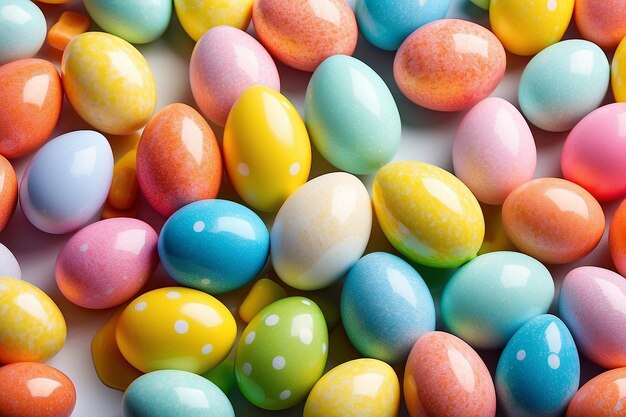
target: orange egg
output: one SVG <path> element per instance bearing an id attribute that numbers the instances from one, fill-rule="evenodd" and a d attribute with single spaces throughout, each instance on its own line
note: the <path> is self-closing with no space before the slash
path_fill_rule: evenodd
<path id="1" fill-rule="evenodd" d="M 609 246 L 611 257 L 618 273 L 626 277 L 626 200 L 624 200 L 616 210 L 611 221 L 609 232 Z"/>
<path id="2" fill-rule="evenodd" d="M 619 417 L 623 416 L 626 409 L 626 368 L 623 367 L 607 371 L 600 374 L 595 377 L 582 386 L 572 399 L 567 410 L 566 417 Z"/>
<path id="3" fill-rule="evenodd" d="M 0 232 L 4 229 L 12 217 L 16 206 L 17 200 L 18 185 L 15 172 L 11 164 L 7 159 L 0 155 Z"/>
<path id="4" fill-rule="evenodd" d="M 626 0 L 576 0 L 574 8 L 574 17 L 576 25 L 583 38 L 591 41 L 603 48 L 610 49 L 616 48 L 619 43 L 626 35 L 626 20 L 624 17 L 626 13 Z"/>

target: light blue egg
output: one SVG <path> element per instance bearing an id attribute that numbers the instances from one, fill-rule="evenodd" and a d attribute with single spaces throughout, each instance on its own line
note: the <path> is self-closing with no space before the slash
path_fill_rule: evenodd
<path id="1" fill-rule="evenodd" d="M 263 221 L 252 211 L 243 205 L 227 200 L 214 199 L 197 201 L 183 207 L 174 213 L 164 225 L 159 236 L 158 249 L 161 262 L 168 274 L 180 284 L 214 294 L 227 292 L 243 286 L 255 278 L 265 265 L 269 250 L 269 232 Z"/>
<path id="2" fill-rule="evenodd" d="M 434 303 L 430 291 L 422 278 L 414 268 L 397 256 L 382 252 L 376 252 L 364 256 L 352 267 L 347 276 L 341 294 L 341 316 L 344 327 L 351 342 L 362 355 L 382 360 L 392 364 L 403 362 L 417 339 L 426 332 L 433 331 L 436 323 Z"/>
<path id="3" fill-rule="evenodd" d="M 20 201 L 22 210 L 29 221 L 36 227 L 44 232 L 58 234 L 70 232 L 86 225 L 95 219 L 107 198 L 112 180 L 114 159 L 111 148 L 106 138 L 98 132 L 86 130 L 63 134 L 45 144 L 34 156 L 26 170 L 20 186 Z"/>
<path id="4" fill-rule="evenodd" d="M 47 31 L 46 20 L 41 10 L 31 0 L 0 0 L 0 65 L 16 60 L 35 56 L 40 49 L 46 37 Z"/>
<path id="5" fill-rule="evenodd" d="M 600 47 L 586 40 L 573 39 L 559 42 L 544 49 L 530 60 L 523 72 L 519 83 L 518 98 L 522 113 L 535 126 L 548 131 L 558 132 L 570 130 L 585 116 L 601 104 L 606 94 L 609 85 L 610 69 L 607 57 Z"/>
<path id="6" fill-rule="evenodd" d="M 524 417 L 554 417 L 562 415 L 570 401 L 578 389 L 580 377 L 580 365 L 578 352 L 570 331 L 560 319 L 552 315 L 546 314 L 531 319 L 515 333 L 504 349 L 499 360 L 496 372 L 495 383 L 499 402 L 509 416 Z"/>
<path id="7" fill-rule="evenodd" d="M 554 283 L 550 273 L 544 265 L 530 256 L 516 252 L 502 251 L 484 254 L 475 258 L 464 265 L 453 274 L 443 291 L 441 301 L 441 313 L 445 326 L 453 333 L 475 348 L 491 349 L 503 347 L 514 333 L 528 320 L 548 312 L 554 296 Z"/>
<path id="8" fill-rule="evenodd" d="M 324 158 L 339 169 L 355 174 L 365 174 L 372 173 L 392 160 L 396 154 L 399 146 L 401 134 L 401 121 L 396 104 L 385 82 L 367 65 L 353 57 L 342 55 L 335 55 L 323 61 L 315 71 L 308 85 L 305 97 L 305 121 L 311 140 Z"/>
<path id="9" fill-rule="evenodd" d="M 148 373 L 136 379 L 125 391 L 122 401 L 123 417 L 235 417 L 234 410 L 228 398 L 215 384 L 200 376 L 189 372 L 176 370 L 161 370 Z"/>

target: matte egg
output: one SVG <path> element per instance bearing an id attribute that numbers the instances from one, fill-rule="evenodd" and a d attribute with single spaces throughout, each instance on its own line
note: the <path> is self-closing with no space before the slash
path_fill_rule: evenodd
<path id="1" fill-rule="evenodd" d="M 612 91 L 616 102 L 626 102 L 626 41 L 622 40 L 615 51 L 611 65 L 611 81 Z"/>
<path id="2" fill-rule="evenodd" d="M 626 277 L 626 199 L 618 207 L 614 213 L 611 220 L 608 237 L 610 254 L 613 262 L 618 273 Z"/>
<path id="3" fill-rule="evenodd" d="M 39 51 L 43 44 L 46 37 L 47 28 L 45 17 L 41 10 L 34 2 L 26 0 L 3 0 L 0 4 L 0 65 L 16 60 L 33 57 Z"/>
<path id="4" fill-rule="evenodd" d="M 576 26 L 582 37 L 605 49 L 610 50 L 616 47 L 619 43 L 626 35 L 626 21 L 622 18 L 626 12 L 626 1 L 622 0 L 606 0 L 602 1 L 586 0 L 575 0 L 574 17 Z"/>
<path id="5" fill-rule="evenodd" d="M 623 415 L 623 411 L 626 406 L 626 390 L 624 389 L 626 382 L 626 368 L 618 368 L 603 372 L 597 375 L 582 386 L 572 399 L 567 409 L 566 417 L 619 417 Z"/>
<path id="6" fill-rule="evenodd" d="M 19 264 L 17 260 L 11 251 L 4 245 L 0 242 L 0 277 L 4 277 L 20 279 L 21 277 L 21 269 Z"/>
<path id="7" fill-rule="evenodd" d="M 247 29 L 251 20 L 252 8 L 254 0 L 174 0 L 174 4 L 177 17 L 185 31 L 195 41 L 199 40 L 204 33 L 213 28 L 218 26 L 225 25 L 234 27 L 243 30 Z"/>
<path id="8" fill-rule="evenodd" d="M 17 204 L 18 194 L 18 184 L 16 174 L 11 163 L 0 154 L 0 233 L 7 226 L 13 215 Z"/>

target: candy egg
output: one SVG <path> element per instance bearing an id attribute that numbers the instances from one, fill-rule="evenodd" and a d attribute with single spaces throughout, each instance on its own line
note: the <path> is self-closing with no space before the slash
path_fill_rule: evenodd
<path id="1" fill-rule="evenodd" d="M 584 0 L 576 0 L 574 11 L 574 17 L 576 26 L 583 38 L 587 39 L 599 46 L 606 49 L 614 49 L 626 35 L 626 22 L 622 17 L 626 11 L 626 1 L 622 0 L 606 0 L 602 1 Z"/>
<path id="2" fill-rule="evenodd" d="M 13 215 L 17 204 L 18 188 L 17 178 L 13 167 L 9 161 L 0 154 L 0 233 L 7 226 Z"/>
<path id="3" fill-rule="evenodd" d="M 259 312 L 242 333 L 235 355 L 235 374 L 238 387 L 244 396 L 257 407 L 269 410 L 281 410 L 291 407 L 304 399 L 322 375 L 326 363 L 328 346 L 328 334 L 323 314 L 316 304 L 304 297 L 289 297 L 274 302 Z"/>
<path id="4" fill-rule="evenodd" d="M 543 262 L 558 264 L 573 262 L 587 255 L 597 246 L 604 232 L 605 220 L 602 208 L 592 195 L 576 184 L 560 178 L 539 178 L 523 184 L 510 193 L 502 206 L 502 221 L 507 234 L 515 246 L 525 253 Z"/>
<path id="5" fill-rule="evenodd" d="M 377 217 L 384 234 L 393 246 L 412 261 L 426 265 L 441 268 L 450 268 L 459 266 L 475 256 L 483 240 L 485 227 L 483 215 L 478 202 L 467 187 L 457 178 L 448 172 L 436 166 L 416 161 L 390 163 L 379 170 L 374 180 L 372 198 Z"/>
<path id="6" fill-rule="evenodd" d="M 137 150 L 137 178 L 141 191 L 153 208 L 164 216 L 168 216 L 188 203 L 204 199 L 215 198 L 219 190 L 222 176 L 222 161 L 218 145 L 212 129 L 197 111 L 186 104 L 174 103 L 163 108 L 151 119 L 142 134 Z"/>
<path id="7" fill-rule="evenodd" d="M 340 417 L 363 416 L 394 417 L 398 415 L 400 403 L 400 388 L 397 375 L 393 369 L 385 363 L 375 359 L 363 358 L 350 361 L 337 366 L 324 375 L 315 385 L 308 396 L 303 413 L 303 417 Z"/>
<path id="8" fill-rule="evenodd" d="M 490 94 L 496 88 L 503 76 L 506 68 L 506 57 L 504 49 L 498 40 L 490 31 L 479 25 L 468 21 L 453 19 L 441 19 L 421 27 L 411 34 L 401 45 L 394 59 L 393 69 L 395 81 L 402 92 L 409 100 L 428 109 L 442 111 L 455 111 L 469 108 Z"/>
<path id="9" fill-rule="evenodd" d="M 157 100 L 155 80 L 146 60 L 132 45 L 117 36 L 98 32 L 88 32 L 75 36 L 67 46 L 62 57 L 61 72 L 64 91 L 68 100 L 78 115 L 95 128 L 106 133 L 119 135 L 131 133 L 145 126 L 155 109 Z"/>
<path id="10" fill-rule="evenodd" d="M 99 212 L 106 199 L 111 184 L 113 168 L 113 155 L 108 141 L 98 132 L 85 130 L 72 132 L 61 135 L 47 143 L 36 153 L 26 170 L 20 186 L 20 205 L 27 219 L 36 227 L 45 232 L 59 234 L 70 232 L 88 224 Z"/>
<path id="11" fill-rule="evenodd" d="M 616 269 L 619 274 L 626 277 L 626 199 L 618 207 L 614 213 L 610 225 L 608 238 L 610 254 Z"/>
<path id="12" fill-rule="evenodd" d="M 17 362 L 42 362 L 48 360 L 59 352 L 65 343 L 66 333 L 66 325 L 63 315 L 54 302 L 41 290 L 28 282 L 12 278 L 0 278 L 0 329 L 0 362 L 5 364 Z"/>
<path id="13" fill-rule="evenodd" d="M 34 56 L 40 49 L 46 37 L 47 30 L 45 17 L 37 5 L 31 1 L 25 0 L 3 0 L 0 4 L 0 65 L 4 64 L 8 62 Z"/>
<path id="14" fill-rule="evenodd" d="M 187 34 L 196 41 L 200 39 L 203 34 L 212 28 L 223 25 L 231 26 L 243 30 L 247 29 L 251 19 L 253 0 L 174 0 L 175 11 L 178 18 Z"/>
<path id="15" fill-rule="evenodd" d="M 612 89 L 615 99 L 615 101 L 620 102 L 626 101 L 626 41 L 622 40 L 616 50 L 611 63 L 611 83 Z"/>
<path id="16" fill-rule="evenodd" d="M 315 71 L 307 87 L 305 98 L 305 122 L 312 141 L 325 159 L 342 170 L 355 174 L 365 174 L 372 173 L 393 159 L 399 147 L 401 134 L 401 121 L 395 101 L 387 86 L 377 73 L 364 63 L 350 56 L 337 55 L 324 60 Z M 338 101 L 342 102 L 342 106 L 335 106 Z"/>
<path id="17" fill-rule="evenodd" d="M 626 382 L 626 368 L 619 368 L 603 372 L 591 379 L 579 389 L 572 399 L 567 409 L 566 417 L 619 417 L 623 415 L 623 411 L 626 406 L 626 392 L 623 387 Z"/>
<path id="18" fill-rule="evenodd" d="M 21 277 L 21 269 L 19 264 L 17 260 L 10 250 L 4 245 L 0 242 L 0 277 L 6 277 L 20 279 Z"/>
<path id="19" fill-rule="evenodd" d="M 337 172 L 323 175 L 308 182 L 293 193 L 282 206 L 275 218 L 271 231 L 271 260 L 276 273 L 284 282 L 293 287 L 304 290 L 313 290 L 329 286 L 344 276 L 363 254 L 369 239 L 372 221 L 371 204 L 367 190 L 359 179 L 350 174 Z"/>

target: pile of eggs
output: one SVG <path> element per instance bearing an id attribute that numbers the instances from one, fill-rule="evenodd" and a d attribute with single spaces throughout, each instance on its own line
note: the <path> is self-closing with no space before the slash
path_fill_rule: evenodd
<path id="1" fill-rule="evenodd" d="M 0 297 L 0 416 L 72 416 L 86 371 L 73 380 L 48 363 L 82 330 L 69 315 L 106 318 L 91 340 L 91 363 L 103 385 L 125 392 L 120 403 L 123 416 L 230 416 L 299 409 L 306 416 L 496 416 L 619 416 L 626 404 L 626 133 L 626 0 L 458 0 L 480 23 L 448 17 L 450 0 L 132 0 L 126 1 L 0 0 L 0 242 Z M 188 61 L 187 102 L 159 103 L 159 85 L 150 64 L 135 45 L 152 43 L 176 30 L 194 49 L 176 51 Z M 401 158 L 404 123 L 461 111 L 451 143 L 450 167 Z M 24 274 L 10 248 L 32 224 L 41 242 L 28 242 L 29 260 L 57 234 L 60 247 L 46 282 Z M 535 136 L 562 142 L 560 165 L 552 177 L 536 174 L 545 146 Z M 505 76 L 507 65 L 522 66 L 514 102 L 492 95 Z M 368 63 L 354 57 L 357 45 L 369 44 L 373 56 L 394 58 Z M 587 265 L 588 255 L 606 246 L 607 264 Z M 597 364 L 596 376 L 581 386 L 581 373 Z M 293 78 L 306 78 L 306 90 L 293 92 Z M 83 400 L 80 413 L 97 413 Z"/>

